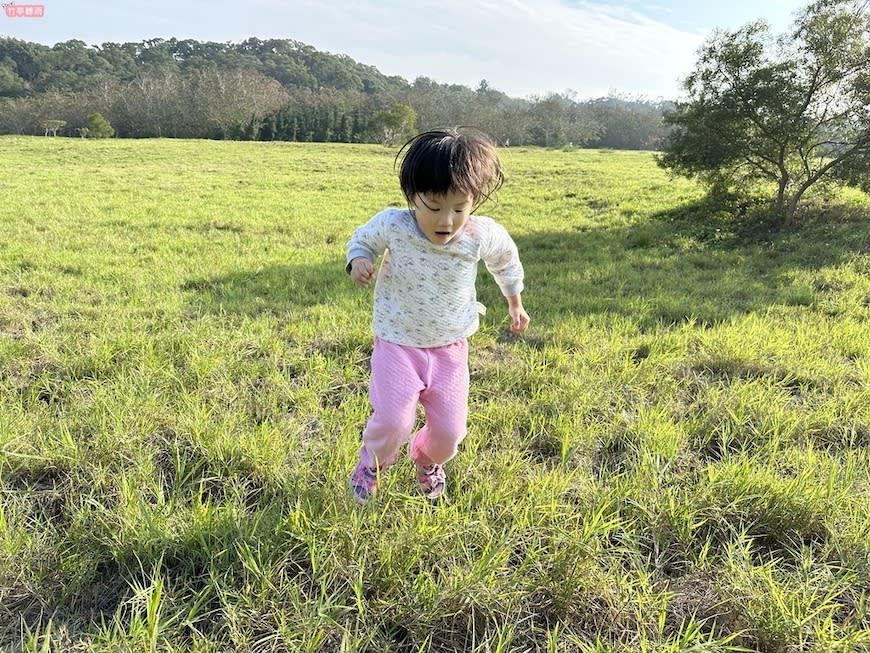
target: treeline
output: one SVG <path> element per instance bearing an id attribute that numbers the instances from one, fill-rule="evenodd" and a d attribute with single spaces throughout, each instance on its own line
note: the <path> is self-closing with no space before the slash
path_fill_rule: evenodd
<path id="1" fill-rule="evenodd" d="M 334 55 L 293 40 L 249 38 L 239 44 L 155 39 L 135 43 L 90 45 L 76 39 L 50 46 L 0 37 L 0 134 L 48 134 L 47 123 L 53 125 L 52 133 L 85 135 L 89 117 L 98 112 L 111 124 L 117 137 L 166 137 L 333 142 L 385 142 L 411 131 L 446 125 L 473 124 L 489 132 L 505 145 L 584 146 L 630 149 L 657 149 L 667 134 L 661 118 L 666 103 L 618 96 L 581 101 L 572 93 L 553 93 L 538 97 L 512 98 L 481 81 L 476 89 L 454 84 L 442 84 L 421 76 L 410 83 L 401 77 L 387 76 L 344 55 Z M 406 124 L 395 125 L 396 108 L 400 108 Z"/>

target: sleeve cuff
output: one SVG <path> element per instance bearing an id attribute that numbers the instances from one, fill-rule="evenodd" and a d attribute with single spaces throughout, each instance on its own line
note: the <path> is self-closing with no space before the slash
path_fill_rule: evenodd
<path id="1" fill-rule="evenodd" d="M 522 281 L 518 281 L 518 282 L 508 285 L 501 287 L 502 292 L 505 297 L 509 297 L 514 296 L 521 294 L 524 289 L 524 285 Z"/>

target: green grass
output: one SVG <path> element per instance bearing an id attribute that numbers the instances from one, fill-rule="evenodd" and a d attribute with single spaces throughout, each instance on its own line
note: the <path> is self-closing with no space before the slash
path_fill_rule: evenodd
<path id="1" fill-rule="evenodd" d="M 449 498 L 432 505 L 416 494 L 407 457 L 391 470 L 376 501 L 358 508 L 345 489 L 369 406 L 370 293 L 354 286 L 343 272 L 344 246 L 354 228 L 387 204 L 401 204 L 390 151 L 371 146 L 171 141 L 104 141 L 3 137 L 0 265 L 0 647 L 12 651 L 726 651 L 862 651 L 870 647 L 870 201 L 858 193 L 818 202 L 797 228 L 770 230 L 711 209 L 694 183 L 669 178 L 645 152 L 502 150 L 509 181 L 487 213 L 508 226 L 519 246 L 528 275 L 524 301 L 533 325 L 522 338 L 511 335 L 503 299 L 484 272 L 478 290 L 489 312 L 471 344 L 471 432 L 449 466 Z"/>

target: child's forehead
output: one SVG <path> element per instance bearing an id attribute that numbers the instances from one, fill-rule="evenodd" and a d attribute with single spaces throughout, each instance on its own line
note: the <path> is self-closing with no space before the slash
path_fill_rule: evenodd
<path id="1" fill-rule="evenodd" d="M 427 199 L 439 202 L 456 203 L 464 203 L 473 200 L 473 193 L 467 192 L 449 190 L 447 191 L 441 191 L 437 192 L 433 191 L 421 191 L 421 194 Z"/>

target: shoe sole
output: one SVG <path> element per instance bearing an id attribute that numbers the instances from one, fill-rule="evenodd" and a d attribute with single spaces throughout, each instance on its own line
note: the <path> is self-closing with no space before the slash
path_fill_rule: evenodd
<path id="1" fill-rule="evenodd" d="M 424 492 L 424 495 L 428 500 L 433 501 L 439 499 L 444 495 L 445 488 L 443 484 L 437 491 Z"/>

